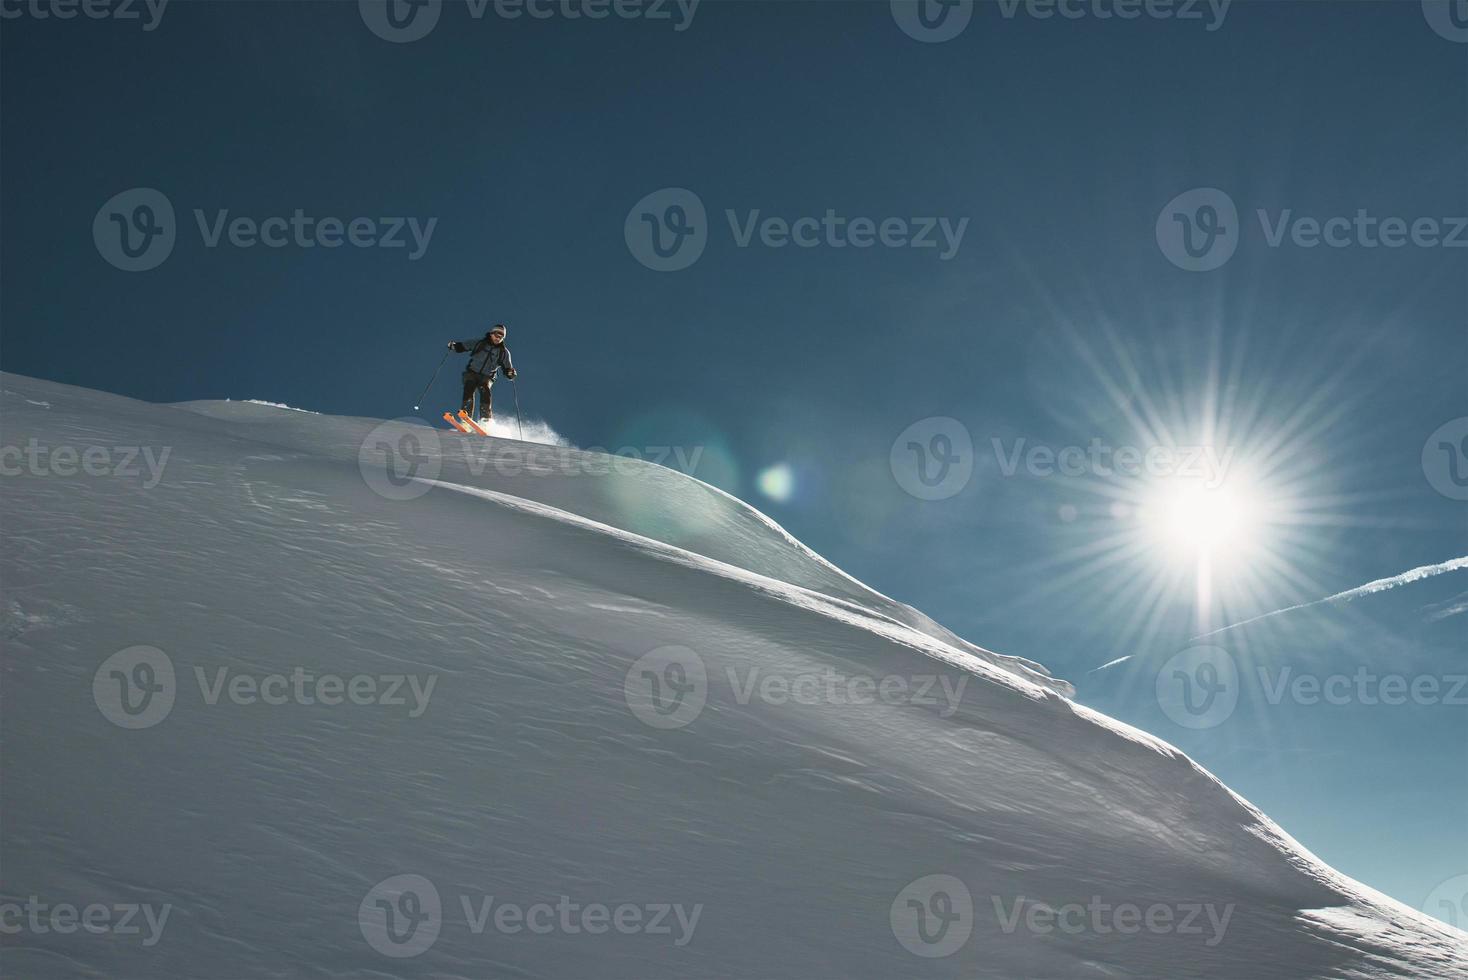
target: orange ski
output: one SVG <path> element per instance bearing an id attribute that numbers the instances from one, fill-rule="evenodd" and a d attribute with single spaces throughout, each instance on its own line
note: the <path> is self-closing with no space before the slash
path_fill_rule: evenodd
<path id="1" fill-rule="evenodd" d="M 468 434 L 471 430 L 463 424 L 453 415 L 449 412 L 445 412 L 442 417 L 457 431 Z"/>
<path id="2" fill-rule="evenodd" d="M 477 421 L 470 417 L 466 411 L 460 409 L 459 416 L 459 420 L 463 426 L 467 426 L 466 431 L 472 431 L 486 437 L 490 436 L 490 432 Z"/>

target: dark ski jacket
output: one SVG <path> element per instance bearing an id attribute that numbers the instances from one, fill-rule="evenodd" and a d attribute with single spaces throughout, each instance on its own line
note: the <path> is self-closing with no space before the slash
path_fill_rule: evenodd
<path id="1" fill-rule="evenodd" d="M 503 344 L 493 345 L 486 336 L 456 341 L 455 351 L 471 353 L 466 371 L 484 376 L 493 380 L 500 369 L 508 372 L 513 370 L 510 350 Z"/>

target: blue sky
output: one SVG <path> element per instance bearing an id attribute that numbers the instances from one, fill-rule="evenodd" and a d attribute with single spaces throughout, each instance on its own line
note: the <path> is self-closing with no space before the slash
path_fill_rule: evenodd
<path id="1" fill-rule="evenodd" d="M 169 3 L 156 22 L 20 17 L 2 22 L 4 369 L 158 401 L 251 396 L 338 414 L 407 415 L 448 341 L 508 321 L 524 407 L 580 446 L 703 446 L 697 475 L 751 500 L 841 567 L 994 650 L 1035 658 L 1076 683 L 1080 700 L 1175 742 L 1334 865 L 1416 907 L 1442 879 L 1468 872 L 1468 705 L 1270 702 L 1282 669 L 1326 679 L 1359 669 L 1441 679 L 1464 669 L 1463 572 L 1212 637 L 1242 675 L 1238 709 L 1207 729 L 1177 724 L 1154 689 L 1158 672 L 1202 630 L 1468 553 L 1464 502 L 1436 488 L 1448 459 L 1430 436 L 1468 414 L 1468 253 L 1440 243 L 1468 211 L 1468 46 L 1438 32 L 1417 2 L 1199 5 L 1200 19 L 1160 17 L 1037 17 L 1023 5 L 980 4 L 957 36 L 924 42 L 904 32 L 888 3 L 707 3 L 637 16 L 511 18 L 446 0 L 431 31 L 404 44 L 378 37 L 356 4 Z M 1160 481 L 1005 463 L 1007 458 L 1092 445 L 1232 449 L 1236 495 L 1251 512 L 1200 604 L 1194 555 L 1152 525 Z M 135 187 L 159 190 L 176 213 L 174 248 L 154 269 L 131 273 L 109 263 L 89 231 L 108 200 Z M 403 248 L 233 245 L 227 222 L 293 214 L 381 238 L 401 219 Z M 650 269 L 634 232 L 694 199 L 703 210 L 700 253 L 676 272 Z M 924 500 L 897 471 L 961 433 L 968 476 Z M 1216 214 L 1231 252 L 1218 268 L 1191 272 L 1176 235 L 1191 221 L 1196 246 Z M 457 404 L 456 378 L 445 370 L 421 414 Z M 759 473 L 788 466 L 785 500 L 760 493 Z M 1372 247 L 1394 217 L 1418 240 Z M 785 243 L 771 217 L 803 228 L 811 247 Z M 1333 217 L 1337 244 L 1311 244 Z M 829 210 L 847 243 L 825 238 Z"/>

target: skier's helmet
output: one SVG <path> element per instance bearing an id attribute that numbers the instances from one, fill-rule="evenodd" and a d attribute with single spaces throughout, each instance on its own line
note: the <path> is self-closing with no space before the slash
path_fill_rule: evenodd
<path id="1" fill-rule="evenodd" d="M 487 335 L 492 337 L 498 334 L 502 339 L 507 333 L 507 329 L 505 325 L 501 323 L 497 323 L 489 330 Z"/>

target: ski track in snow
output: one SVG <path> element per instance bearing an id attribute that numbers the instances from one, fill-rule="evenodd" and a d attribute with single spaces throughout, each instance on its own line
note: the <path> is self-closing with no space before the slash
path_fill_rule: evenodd
<path id="1" fill-rule="evenodd" d="M 1032 662 L 987 651 L 849 577 L 739 500 L 666 468 L 631 461 L 601 476 L 534 466 L 536 447 L 513 440 L 443 438 L 420 496 L 392 501 L 372 491 L 358 466 L 359 449 L 379 421 L 321 416 L 237 402 L 160 406 L 5 374 L 4 444 L 170 447 L 162 481 L 25 472 L 0 484 L 6 607 L 0 900 L 169 904 L 161 941 L 48 933 L 5 937 L 7 976 L 793 978 L 1468 978 L 1468 937 L 1329 869 L 1256 809 L 1167 743 L 1068 700 L 1071 687 Z M 404 706 L 209 703 L 197 676 L 288 674 L 299 667 L 316 674 L 435 677 L 437 685 L 417 718 Z M 523 906 L 555 901 L 698 905 L 697 929 L 683 946 L 672 935 L 474 930 L 464 912 L 486 899 Z M 107 656 L 138 643 L 164 650 L 178 674 L 174 707 L 157 726 L 129 732 L 108 722 L 92 699 L 93 675 Z M 1009 929 L 1008 910 L 1091 901 L 1230 910 L 1224 934 Z M 442 898 L 439 938 L 412 959 L 387 959 L 365 941 L 357 912 L 374 884 L 399 873 L 426 876 Z M 623 693 L 630 669 L 645 653 L 668 645 L 694 649 L 707 669 L 706 705 L 684 728 L 658 730 L 636 719 Z M 902 948 L 891 925 L 900 890 L 927 874 L 952 874 L 971 892 L 969 937 L 950 957 L 921 958 Z M 822 675 L 941 678 L 962 695 L 953 703 L 806 704 L 741 694 L 762 678 Z M 469 453 L 506 453 L 524 466 L 478 468 Z"/>

